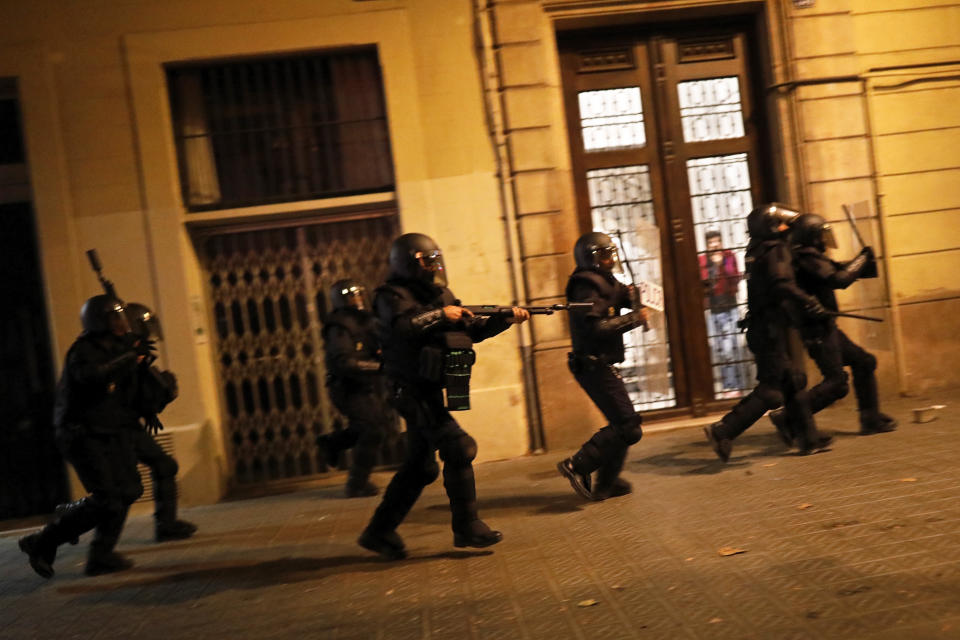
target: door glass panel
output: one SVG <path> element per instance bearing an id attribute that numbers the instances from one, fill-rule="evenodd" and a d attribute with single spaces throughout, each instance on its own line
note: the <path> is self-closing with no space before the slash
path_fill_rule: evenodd
<path id="1" fill-rule="evenodd" d="M 663 286 L 661 257 L 660 236 L 654 213 L 649 167 L 644 164 L 586 171 L 586 176 L 593 229 L 609 234 L 618 246 L 625 272 L 617 277 L 624 283 L 632 283 L 634 278 Z M 676 406 L 676 400 L 665 314 L 656 312 L 650 314 L 650 331 L 639 328 L 624 334 L 626 360 L 617 366 L 622 376 L 634 405 L 639 412 Z"/>
<path id="2" fill-rule="evenodd" d="M 697 142 L 744 137 L 744 128 L 738 77 L 734 76 L 679 82 L 677 86 L 684 142 Z"/>
<path id="3" fill-rule="evenodd" d="M 641 93 L 639 86 L 622 88 L 579 92 L 578 97 L 582 134 L 585 151 L 602 151 L 616 149 L 645 147 L 646 141 Z"/>
<path id="4" fill-rule="evenodd" d="M 736 323 L 746 313 L 746 283 L 743 278 L 744 258 L 747 242 L 746 217 L 752 207 L 751 186 L 746 152 L 730 155 L 688 159 L 687 166 L 700 275 L 704 290 L 704 309 L 713 375 L 714 398 L 738 398 L 753 386 L 755 367 L 744 337 Z"/>

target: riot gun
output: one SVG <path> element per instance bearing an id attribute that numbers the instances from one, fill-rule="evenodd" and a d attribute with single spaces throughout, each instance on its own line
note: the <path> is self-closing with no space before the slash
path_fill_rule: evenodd
<path id="1" fill-rule="evenodd" d="M 874 322 L 881 322 L 885 321 L 881 318 L 845 312 L 840 312 L 828 311 L 827 314 L 832 317 L 843 317 L 862 320 Z"/>
<path id="2" fill-rule="evenodd" d="M 556 304 L 543 306 L 527 306 L 519 307 L 524 309 L 532 315 L 551 315 L 558 311 L 587 311 L 594 307 L 592 303 L 585 302 L 579 303 Z M 472 313 L 477 316 L 509 317 L 513 317 L 513 307 L 509 306 L 486 305 L 470 306 L 463 307 Z"/>
<path id="3" fill-rule="evenodd" d="M 103 288 L 105 294 L 119 301 L 121 300 L 117 294 L 112 282 L 104 277 L 102 271 L 102 266 L 96 249 L 88 249 L 86 254 L 91 265 L 96 274 L 99 281 Z"/>

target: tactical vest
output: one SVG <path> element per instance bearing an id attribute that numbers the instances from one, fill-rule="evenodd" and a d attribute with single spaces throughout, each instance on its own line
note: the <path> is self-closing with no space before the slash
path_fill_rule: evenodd
<path id="1" fill-rule="evenodd" d="M 330 329 L 335 326 L 341 328 L 349 335 L 354 346 L 353 356 L 360 360 L 374 360 L 379 359 L 380 341 L 376 319 L 371 312 L 348 308 L 334 310 L 326 316 L 322 332 L 325 340 Z M 336 355 L 327 351 L 327 369 L 331 369 L 331 358 Z"/>
<path id="2" fill-rule="evenodd" d="M 748 247 L 745 259 L 745 269 L 747 281 L 748 309 L 751 318 L 756 319 L 761 318 L 775 320 L 785 313 L 784 302 L 773 290 L 779 274 L 788 273 L 792 276 L 793 268 L 789 251 L 783 241 L 777 239 L 760 242 Z"/>
<path id="3" fill-rule="evenodd" d="M 828 280 L 829 275 L 838 270 L 839 265 L 828 258 L 821 252 L 813 247 L 802 247 L 796 250 L 796 278 L 798 286 L 806 292 L 816 297 L 825 308 L 834 311 L 839 310 L 834 289 Z"/>
<path id="4" fill-rule="evenodd" d="M 393 379 L 423 387 L 444 389 L 448 410 L 469 410 L 469 382 L 475 355 L 472 349 L 472 341 L 465 331 L 449 328 L 427 332 L 412 339 L 404 339 L 393 335 L 392 329 L 394 317 L 380 317 L 384 371 Z M 439 294 L 426 300 L 422 293 L 419 297 L 414 290 L 397 282 L 388 282 L 377 289 L 375 306 L 382 315 L 386 306 L 379 296 L 393 296 L 399 299 L 398 306 L 403 309 L 403 314 L 413 316 L 459 303 L 449 289 L 442 288 Z"/>
<path id="5" fill-rule="evenodd" d="M 616 333 L 602 333 L 595 330 L 595 322 L 600 317 L 617 317 L 620 313 L 619 302 L 622 296 L 622 285 L 611 276 L 607 277 L 595 271 L 585 269 L 576 271 L 570 276 L 566 289 L 566 295 L 569 302 L 581 302 L 586 301 L 572 298 L 575 288 L 585 285 L 596 291 L 602 303 L 594 305 L 594 309 L 587 313 L 568 313 L 568 317 L 573 353 L 582 356 L 588 355 L 597 357 L 608 363 L 622 362 L 625 358 L 622 334 Z"/>

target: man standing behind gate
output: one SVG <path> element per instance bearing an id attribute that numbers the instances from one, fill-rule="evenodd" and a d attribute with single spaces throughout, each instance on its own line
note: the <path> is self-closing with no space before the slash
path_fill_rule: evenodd
<path id="1" fill-rule="evenodd" d="M 569 355 L 569 367 L 576 380 L 608 420 L 608 424 L 595 433 L 573 456 L 558 463 L 558 469 L 579 495 L 590 500 L 601 500 L 630 493 L 632 489 L 629 483 L 619 477 L 630 445 L 634 444 L 642 438 L 641 418 L 635 411 L 622 379 L 613 365 L 625 359 L 622 334 L 647 323 L 647 311 L 643 308 L 633 309 L 631 290 L 615 279 L 613 272 L 620 270 L 616 247 L 608 235 L 597 232 L 581 235 L 574 247 L 576 267 L 568 282 L 566 292 L 568 302 L 588 302 L 594 305 L 587 313 L 569 313 L 572 351 Z M 597 470 L 596 483 L 592 485 L 591 474 Z M 631 308 L 629 313 L 620 316 L 620 309 Z"/>
<path id="2" fill-rule="evenodd" d="M 417 233 L 407 233 L 394 240 L 390 252 L 388 281 L 376 290 L 374 309 L 381 326 L 384 370 L 393 388 L 394 402 L 407 424 L 407 450 L 405 460 L 385 491 L 382 501 L 357 543 L 392 560 L 406 557 L 405 545 L 396 530 L 423 491 L 441 473 L 433 452 L 438 452 L 443 464 L 443 478 L 451 509 L 454 547 L 486 547 L 498 543 L 503 537 L 479 519 L 472 461 L 477 454 L 477 442 L 459 426 L 448 410 L 469 409 L 469 376 L 474 357 L 472 343 L 497 335 L 513 324 L 529 319 L 529 311 L 514 306 L 511 316 L 478 317 L 463 307 L 448 288 L 441 250 L 430 237 Z"/>

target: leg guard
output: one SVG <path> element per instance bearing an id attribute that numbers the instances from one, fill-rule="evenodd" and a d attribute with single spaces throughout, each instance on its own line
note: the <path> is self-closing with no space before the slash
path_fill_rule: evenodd
<path id="1" fill-rule="evenodd" d="M 477 450 L 476 441 L 468 434 L 462 431 L 452 434 L 440 442 L 438 452 L 444 463 L 443 469 L 444 485 L 449 499 L 452 518 L 452 525 L 455 531 L 464 529 L 478 518 L 475 482 L 472 460 L 476 458 Z"/>
<path id="2" fill-rule="evenodd" d="M 780 407 L 783 403 L 783 394 L 776 386 L 762 381 L 751 393 L 742 399 L 723 417 L 721 421 L 715 424 L 713 430 L 714 435 L 721 439 L 734 440 L 768 411 Z"/>
<path id="3" fill-rule="evenodd" d="M 877 361 L 874 356 L 847 340 L 849 346 L 845 344 L 844 349 L 845 361 L 849 362 L 853 375 L 853 384 L 858 406 L 861 413 L 878 412 L 879 398 L 875 372 Z"/>
<path id="4" fill-rule="evenodd" d="M 628 446 L 624 445 L 618 454 L 607 459 L 602 462 L 598 470 L 593 490 L 593 495 L 595 499 L 604 499 L 611 496 L 615 484 L 623 467 L 628 451 Z"/>
<path id="5" fill-rule="evenodd" d="M 352 461 L 347 484 L 348 488 L 357 488 L 366 486 L 371 472 L 377 460 L 380 446 L 383 439 L 383 428 L 379 425 L 366 425 L 352 451 Z"/>
<path id="6" fill-rule="evenodd" d="M 409 457 L 387 486 L 382 499 L 366 530 L 380 533 L 390 532 L 396 529 L 420 496 L 424 487 L 434 482 L 439 475 L 440 468 L 430 451 L 427 455 L 413 459 Z"/>

